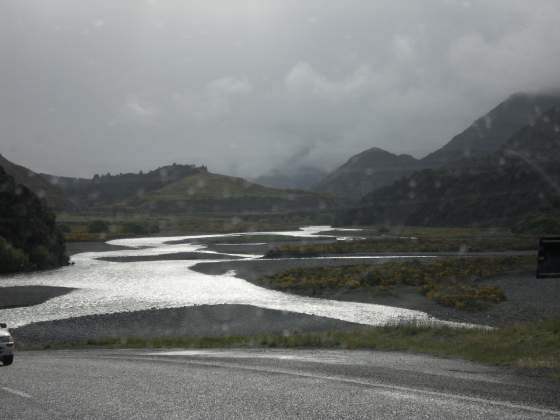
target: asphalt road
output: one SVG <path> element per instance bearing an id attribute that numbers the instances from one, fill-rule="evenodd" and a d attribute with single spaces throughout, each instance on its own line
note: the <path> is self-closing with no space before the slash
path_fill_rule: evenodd
<path id="1" fill-rule="evenodd" d="M 131 419 L 178 418 L 363 418 L 495 419 L 560 418 L 559 384 L 542 379 L 516 376 L 513 372 L 466 362 L 406 354 L 362 351 L 272 350 L 231 350 L 170 352 L 141 350 L 86 350 L 78 351 L 18 352 L 14 365 L 0 368 L 0 419 L 113 418 Z"/>

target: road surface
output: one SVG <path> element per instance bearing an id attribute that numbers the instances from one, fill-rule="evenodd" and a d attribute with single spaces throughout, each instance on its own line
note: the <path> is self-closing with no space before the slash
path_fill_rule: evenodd
<path id="1" fill-rule="evenodd" d="M 449 419 L 560 418 L 559 383 L 536 378 L 520 377 L 511 372 L 467 362 L 407 354 L 365 351 L 291 350 L 206 350 L 194 351 L 106 350 L 19 352 L 13 366 L 0 368 L 0 419 L 113 418 L 132 419 L 183 418 L 352 418 L 387 419 L 408 418 Z"/>

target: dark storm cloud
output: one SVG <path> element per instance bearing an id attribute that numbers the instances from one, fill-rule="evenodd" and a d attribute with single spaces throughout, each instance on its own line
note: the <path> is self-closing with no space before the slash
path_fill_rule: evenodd
<path id="1" fill-rule="evenodd" d="M 37 170 L 59 174 L 91 176 L 95 172 L 140 170 L 172 162 L 208 164 L 212 170 L 251 176 L 301 156 L 298 162 L 330 167 L 371 146 L 420 155 L 436 148 L 511 93 L 560 86 L 560 3 L 556 0 L 521 1 L 509 0 L 345 1 L 293 0 L 183 1 L 99 0 L 92 2 L 65 0 L 4 0 L 0 17 L 0 100 L 1 154 Z"/>

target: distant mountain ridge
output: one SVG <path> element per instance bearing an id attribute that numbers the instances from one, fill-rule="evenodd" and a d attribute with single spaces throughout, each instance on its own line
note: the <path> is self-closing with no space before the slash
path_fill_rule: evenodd
<path id="1" fill-rule="evenodd" d="M 345 201 L 356 202 L 369 193 L 377 189 L 391 184 L 402 177 L 422 169 L 447 167 L 461 164 L 466 159 L 488 156 L 497 151 L 519 130 L 525 126 L 533 124 L 541 117 L 544 112 L 556 106 L 560 106 L 560 93 L 548 93 L 536 94 L 519 93 L 512 95 L 485 115 L 479 118 L 465 130 L 453 138 L 441 148 L 421 159 L 416 159 L 407 155 L 396 155 L 378 148 L 372 148 L 352 157 L 343 165 L 328 175 L 317 187 L 317 191 L 333 193 Z"/>
<path id="2" fill-rule="evenodd" d="M 248 214 L 321 211 L 333 207 L 333 200 L 326 195 L 300 190 L 271 188 L 256 184 L 240 178 L 210 173 L 205 166 L 185 165 L 176 164 L 164 166 L 148 172 L 117 174 L 96 175 L 90 179 L 54 176 L 46 174 L 36 174 L 29 170 L 4 159 L 7 172 L 18 176 L 18 183 L 38 189 L 49 204 L 59 211 L 70 211 L 76 213 L 111 214 L 131 214 L 137 212 L 152 214 Z"/>
<path id="3" fill-rule="evenodd" d="M 374 189 L 387 185 L 412 172 L 420 167 L 420 162 L 412 156 L 404 154 L 397 155 L 376 147 L 364 151 L 352 157 L 343 165 L 331 173 L 314 188 L 315 191 L 333 194 L 341 198 L 351 201 L 356 201 Z"/>
<path id="4" fill-rule="evenodd" d="M 554 107 L 531 124 L 520 129 L 496 152 L 488 156 L 464 159 L 457 166 L 419 171 L 390 185 L 372 192 L 363 199 L 360 207 L 339 214 L 338 224 L 399 224 L 429 226 L 513 225 L 535 214 L 560 214 L 560 107 Z"/>
<path id="5" fill-rule="evenodd" d="M 441 148 L 422 159 L 426 167 L 440 167 L 464 158 L 485 156 L 497 151 L 519 130 L 525 126 L 534 124 L 544 113 L 556 106 L 560 106 L 560 94 L 538 94 L 516 93 L 500 104 L 485 115 L 477 120 L 464 131 L 456 136 Z"/>

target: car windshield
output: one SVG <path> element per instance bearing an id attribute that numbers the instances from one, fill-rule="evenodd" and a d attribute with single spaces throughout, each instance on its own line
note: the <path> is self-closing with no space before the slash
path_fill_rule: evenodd
<path id="1" fill-rule="evenodd" d="M 2 0 L 0 10 L 0 418 L 560 418 L 560 153 L 560 2 L 556 0 L 344 0 L 95 0 Z"/>

